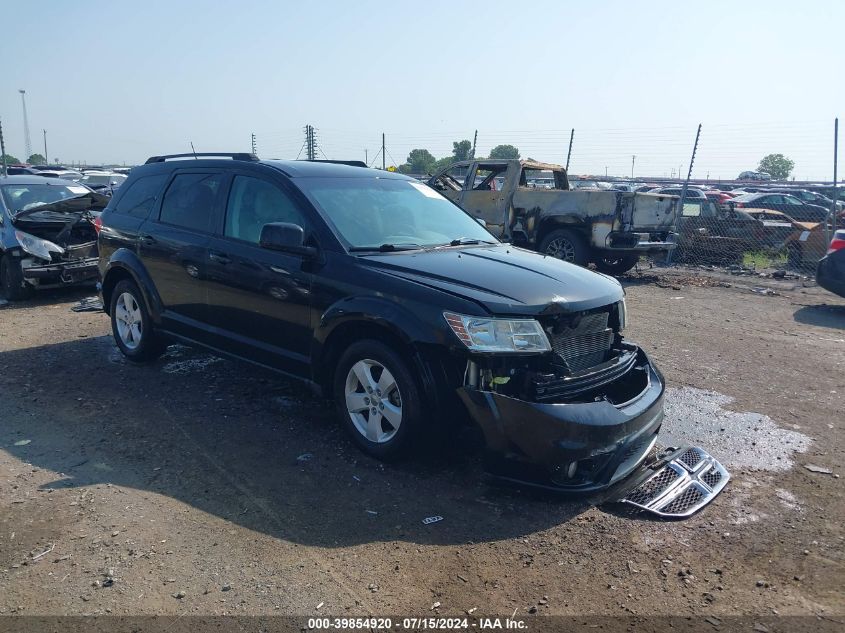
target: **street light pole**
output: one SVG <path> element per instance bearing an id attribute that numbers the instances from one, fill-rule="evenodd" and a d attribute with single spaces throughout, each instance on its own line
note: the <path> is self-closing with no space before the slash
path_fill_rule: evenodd
<path id="1" fill-rule="evenodd" d="M 49 166 L 49 162 L 47 146 L 47 134 L 46 129 L 43 129 L 44 148 L 44 152 L 45 164 Z"/>

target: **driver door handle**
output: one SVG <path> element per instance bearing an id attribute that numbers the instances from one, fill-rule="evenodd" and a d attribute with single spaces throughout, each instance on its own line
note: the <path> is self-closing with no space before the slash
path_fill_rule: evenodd
<path id="1" fill-rule="evenodd" d="M 148 234 L 141 234 L 139 238 L 142 243 L 146 245 L 153 245 L 157 243 L 157 241 L 152 235 Z"/>
<path id="2" fill-rule="evenodd" d="M 209 259 L 217 263 L 225 265 L 230 263 L 232 261 L 229 257 L 222 253 L 211 251 L 209 254 Z"/>

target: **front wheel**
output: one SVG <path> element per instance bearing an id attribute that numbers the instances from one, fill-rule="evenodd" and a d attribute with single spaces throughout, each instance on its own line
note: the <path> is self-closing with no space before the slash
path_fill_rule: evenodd
<path id="1" fill-rule="evenodd" d="M 378 459 L 387 460 L 395 459 L 409 452 L 420 429 L 422 421 L 422 409 L 419 389 L 408 364 L 401 356 L 385 345 L 375 340 L 363 340 L 351 345 L 340 359 L 334 378 L 333 393 L 339 415 L 356 444 L 366 453 Z"/>
<path id="2" fill-rule="evenodd" d="M 23 300 L 31 296 L 33 288 L 24 282 L 22 269 L 20 259 L 14 258 L 7 254 L 0 257 L 0 287 L 5 298 L 10 301 L 18 301 Z"/>
<path id="3" fill-rule="evenodd" d="M 639 254 L 625 254 L 621 255 L 608 255 L 598 258 L 595 263 L 597 270 L 604 273 L 612 275 L 620 275 L 630 270 L 636 265 L 639 260 Z"/>
<path id="4" fill-rule="evenodd" d="M 123 280 L 118 283 L 112 292 L 110 310 L 111 322 L 114 339 L 120 350 L 128 359 L 134 362 L 145 362 L 153 360 L 162 354 L 166 346 L 160 337 L 154 332 L 150 316 L 146 308 L 140 291 L 136 284 L 129 280 Z"/>
<path id="5" fill-rule="evenodd" d="M 551 232 L 542 240 L 538 249 L 540 253 L 582 266 L 586 265 L 589 259 L 589 248 L 583 237 L 576 232 L 569 229 L 558 229 Z"/>

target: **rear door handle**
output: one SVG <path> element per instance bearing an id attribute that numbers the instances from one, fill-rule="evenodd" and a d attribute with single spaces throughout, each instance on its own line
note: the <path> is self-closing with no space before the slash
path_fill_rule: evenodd
<path id="1" fill-rule="evenodd" d="M 152 245 L 156 243 L 158 241 L 151 235 L 147 234 L 144 234 L 140 235 L 140 240 L 143 244 L 148 245 Z"/>
<path id="2" fill-rule="evenodd" d="M 209 254 L 209 259 L 213 261 L 224 265 L 229 263 L 232 261 L 229 257 L 222 253 L 212 251 Z"/>

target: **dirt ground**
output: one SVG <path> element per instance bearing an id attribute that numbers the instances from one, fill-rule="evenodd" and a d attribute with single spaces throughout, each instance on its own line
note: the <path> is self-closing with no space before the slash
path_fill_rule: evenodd
<path id="1" fill-rule="evenodd" d="M 74 313 L 70 308 L 90 291 L 59 292 L 0 308 L 0 614 L 287 614 L 310 615 L 458 614 L 583 615 L 669 614 L 694 617 L 815 615 L 827 622 L 845 622 L 845 504 L 843 498 L 845 355 L 845 301 L 820 289 L 784 284 L 775 296 L 751 292 L 745 284 L 720 287 L 683 278 L 646 279 L 628 279 L 629 336 L 650 352 L 676 394 L 686 387 L 713 391 L 734 399 L 726 409 L 771 417 L 776 429 L 810 437 L 804 452 L 787 451 L 779 468 L 732 468 L 732 481 L 716 501 L 688 521 L 664 522 L 628 512 L 617 504 L 568 499 L 495 487 L 483 480 L 477 448 L 461 434 L 445 452 L 387 466 L 363 456 L 348 441 L 326 405 L 297 384 L 250 366 L 176 346 L 152 366 L 134 366 L 124 361 L 112 343 L 108 319 L 101 313 Z M 759 451 L 754 437 L 732 433 L 730 413 L 725 414 L 720 446 L 731 445 L 736 459 Z M 668 432 L 688 418 L 679 404 L 663 426 Z M 425 526 L 421 520 L 434 514 L 444 520 Z M 832 470 L 830 474 L 809 471 L 808 464 Z"/>

